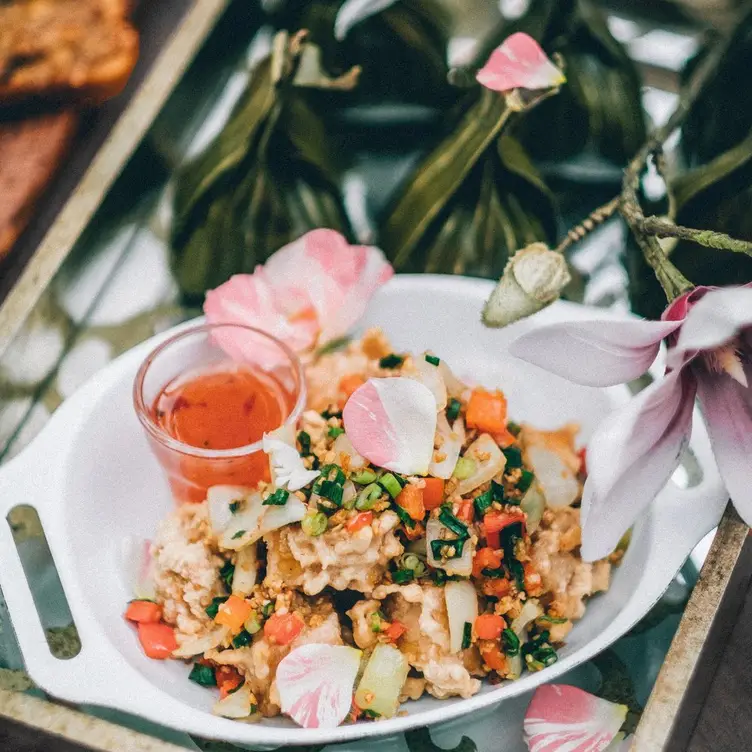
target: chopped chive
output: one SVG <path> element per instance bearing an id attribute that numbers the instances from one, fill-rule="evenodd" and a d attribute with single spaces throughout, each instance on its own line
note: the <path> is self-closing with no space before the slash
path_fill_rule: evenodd
<path id="1" fill-rule="evenodd" d="M 554 617 L 550 615 L 545 615 L 538 617 L 537 621 L 546 623 L 555 624 L 561 624 L 565 623 L 569 620 L 565 618 L 560 618 Z"/>
<path id="2" fill-rule="evenodd" d="M 448 578 L 446 572 L 442 569 L 432 569 L 430 574 L 431 578 L 435 585 L 439 586 L 443 586 L 446 582 Z"/>
<path id="3" fill-rule="evenodd" d="M 305 431 L 300 431 L 297 436 L 297 440 L 300 446 L 300 451 L 301 455 L 305 456 L 310 455 L 311 451 L 311 438 L 309 434 Z"/>
<path id="4" fill-rule="evenodd" d="M 483 517 L 494 501 L 493 495 L 491 490 L 489 490 L 474 499 L 474 505 L 478 516 Z"/>
<path id="5" fill-rule="evenodd" d="M 520 650 L 520 640 L 516 633 L 510 628 L 505 628 L 502 633 L 502 641 L 507 655 L 512 656 L 518 655 Z"/>
<path id="6" fill-rule="evenodd" d="M 196 663 L 193 666 L 189 674 L 189 680 L 205 687 L 212 687 L 217 685 L 215 673 L 213 667 Z"/>
<path id="7" fill-rule="evenodd" d="M 230 561 L 226 561 L 221 568 L 219 572 L 220 577 L 224 583 L 227 590 L 231 592 L 232 583 L 234 576 L 235 567 Z"/>
<path id="8" fill-rule="evenodd" d="M 404 361 L 404 357 L 393 353 L 380 359 L 379 364 L 380 368 L 387 369 L 394 369 L 400 367 Z"/>
<path id="9" fill-rule="evenodd" d="M 520 479 L 517 484 L 517 489 L 523 493 L 525 493 L 530 487 L 534 479 L 534 474 L 527 470 L 522 470 L 522 474 Z"/>
<path id="10" fill-rule="evenodd" d="M 443 558 L 451 559 L 461 557 L 467 537 L 453 539 L 438 539 L 430 542 L 432 556 L 435 560 L 439 560 Z M 450 556 L 448 549 L 454 549 Z"/>
<path id="11" fill-rule="evenodd" d="M 377 612 L 372 613 L 369 620 L 371 632 L 376 633 L 380 633 L 382 630 L 382 623 L 385 619 L 383 615 L 380 611 L 375 611 Z"/>
<path id="12" fill-rule="evenodd" d="M 426 353 L 425 357 L 425 361 L 432 365 L 437 366 L 440 364 L 440 358 Z"/>
<path id="13" fill-rule="evenodd" d="M 513 445 L 502 450 L 506 460 L 506 468 L 518 468 L 522 466 L 522 454 L 519 447 Z"/>
<path id="14" fill-rule="evenodd" d="M 332 438 L 336 438 L 345 432 L 343 428 L 335 426 L 331 426 L 328 431 L 328 436 Z"/>
<path id="15" fill-rule="evenodd" d="M 246 534 L 246 530 L 239 530 L 232 536 L 232 540 L 238 539 L 245 535 Z"/>
<path id="16" fill-rule="evenodd" d="M 403 524 L 407 527 L 411 529 L 415 527 L 416 521 L 412 519 L 405 509 L 395 503 L 392 506 L 392 508 L 398 516 Z"/>
<path id="17" fill-rule="evenodd" d="M 334 481 L 326 480 L 321 483 L 318 493 L 320 496 L 331 501 L 337 506 L 341 505 L 344 491 L 343 490 L 343 486 Z"/>
<path id="18" fill-rule="evenodd" d="M 400 584 L 404 584 L 409 582 L 413 580 L 415 576 L 414 571 L 410 569 L 398 569 L 392 573 L 392 578 L 395 583 Z"/>
<path id="19" fill-rule="evenodd" d="M 210 605 L 206 607 L 205 611 L 208 616 L 213 619 L 216 617 L 220 605 L 227 601 L 229 596 L 224 596 L 222 597 L 215 597 Z"/>
<path id="20" fill-rule="evenodd" d="M 262 614 L 265 619 L 270 617 L 274 610 L 274 603 L 271 601 L 267 603 L 262 607 Z"/>
<path id="21" fill-rule="evenodd" d="M 263 501 L 262 505 L 282 506 L 287 502 L 289 495 L 289 491 L 282 489 L 277 489 L 268 497 Z"/>
<path id="22" fill-rule="evenodd" d="M 515 523 L 504 528 L 500 534 L 500 542 L 504 552 L 505 561 L 510 562 L 516 558 L 515 554 L 517 541 L 522 538 L 522 523 Z"/>
<path id="23" fill-rule="evenodd" d="M 439 521 L 446 527 L 460 537 L 464 537 L 468 535 L 468 530 L 467 525 L 460 521 L 448 508 L 445 507 L 441 509 L 438 517 Z"/>
<path id="24" fill-rule="evenodd" d="M 239 509 L 241 505 L 241 501 L 234 501 L 229 504 L 230 513 L 231 512 L 232 514 L 236 514 Z"/>
<path id="25" fill-rule="evenodd" d="M 399 477 L 392 473 L 385 473 L 379 480 L 379 484 L 389 493 L 392 498 L 396 498 L 400 493 L 403 487 L 404 483 L 401 483 Z"/>
<path id="26" fill-rule="evenodd" d="M 247 631 L 243 629 L 232 641 L 233 647 L 238 648 L 245 647 L 249 645 L 252 641 L 252 635 Z"/>
<path id="27" fill-rule="evenodd" d="M 326 464 L 321 469 L 321 476 L 322 480 L 328 480 L 340 485 L 344 484 L 346 477 L 344 473 L 340 467 L 334 464 Z"/>
<path id="28" fill-rule="evenodd" d="M 322 534 L 327 530 L 328 522 L 326 515 L 321 512 L 317 512 L 313 514 L 307 514 L 301 521 L 301 527 L 304 533 L 312 537 L 316 537 Z"/>
<path id="29" fill-rule="evenodd" d="M 472 626 L 471 622 L 465 622 L 463 629 L 463 636 L 461 645 L 461 649 L 466 649 L 470 647 L 472 642 Z"/>
<path id="30" fill-rule="evenodd" d="M 373 719 L 381 718 L 381 714 L 374 710 L 368 709 L 362 709 L 361 714 L 364 718 Z"/>
<path id="31" fill-rule="evenodd" d="M 537 662 L 542 664 L 544 668 L 550 666 L 557 662 L 558 658 L 556 650 L 552 647 L 545 647 L 535 651 L 532 655 L 532 658 Z"/>
<path id="32" fill-rule="evenodd" d="M 524 569 L 522 564 L 516 560 L 510 560 L 507 565 L 511 574 L 515 581 L 517 588 L 520 592 L 524 591 Z"/>
<path id="33" fill-rule="evenodd" d="M 469 478 L 476 470 L 477 464 L 472 458 L 466 457 L 460 457 L 458 460 L 452 475 L 459 480 L 463 480 Z"/>
<path id="34" fill-rule="evenodd" d="M 446 416 L 448 421 L 452 421 L 456 420 L 460 413 L 462 405 L 460 401 L 454 398 L 450 399 L 450 400 L 446 410 Z"/>
<path id="35" fill-rule="evenodd" d="M 412 571 L 416 577 L 422 576 L 425 572 L 425 564 L 417 554 L 411 553 L 406 553 L 399 560 L 400 568 L 406 569 Z"/>
<path id="36" fill-rule="evenodd" d="M 361 490 L 358 495 L 355 502 L 355 508 L 360 511 L 367 511 L 371 509 L 382 495 L 383 489 L 376 483 L 371 483 Z"/>
<path id="37" fill-rule="evenodd" d="M 369 469 L 365 469 L 351 475 L 351 480 L 355 483 L 362 485 L 367 485 L 372 483 L 376 480 L 377 476 L 375 472 Z"/>
<path id="38" fill-rule="evenodd" d="M 257 633 L 261 629 L 262 625 L 258 615 L 254 610 L 249 617 L 245 620 L 244 627 L 247 632 L 252 635 Z"/>
<path id="39" fill-rule="evenodd" d="M 521 430 L 521 426 L 515 422 L 512 421 L 508 421 L 507 426 L 507 430 L 516 437 L 518 436 Z"/>

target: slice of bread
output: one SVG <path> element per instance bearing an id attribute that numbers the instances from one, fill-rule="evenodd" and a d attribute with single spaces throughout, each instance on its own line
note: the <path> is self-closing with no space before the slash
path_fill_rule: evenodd
<path id="1" fill-rule="evenodd" d="M 34 206 L 66 156 L 78 124 L 78 114 L 71 110 L 45 114 L 17 121 L 0 122 L 0 260 L 6 255 L 31 218 Z"/>
<path id="2" fill-rule="evenodd" d="M 99 103 L 119 93 L 127 81 L 138 57 L 138 34 L 127 19 L 129 0 L 1 0 L 0 5 L 0 104 L 14 104 L 30 99 L 53 99 L 91 103 Z"/>

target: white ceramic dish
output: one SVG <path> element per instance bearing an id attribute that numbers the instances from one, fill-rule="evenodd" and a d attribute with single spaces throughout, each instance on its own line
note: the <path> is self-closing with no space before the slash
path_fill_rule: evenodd
<path id="1" fill-rule="evenodd" d="M 122 555 L 122 542 L 129 536 L 152 537 L 157 524 L 172 504 L 162 472 L 151 454 L 131 404 L 131 386 L 139 363 L 166 333 L 131 350 L 102 371 L 60 407 L 38 438 L 0 471 L 0 512 L 3 518 L 15 504 L 32 504 L 39 512 L 83 646 L 79 656 L 62 662 L 51 655 L 7 524 L 0 524 L 0 583 L 30 676 L 48 693 L 65 700 L 117 708 L 190 733 L 259 748 L 293 744 L 316 744 L 389 734 L 454 718 L 518 695 L 560 675 L 606 648 L 646 614 L 662 593 L 694 546 L 714 525 L 725 497 L 702 424 L 697 420 L 692 445 L 704 474 L 700 484 L 684 490 L 671 483 L 635 527 L 632 543 L 607 593 L 591 599 L 585 618 L 576 625 L 555 666 L 512 683 L 485 687 L 474 698 L 443 701 L 427 698 L 404 705 L 405 715 L 386 721 L 345 726 L 332 730 L 305 730 L 280 717 L 254 726 L 210 715 L 213 694 L 187 680 L 188 666 L 175 661 L 155 662 L 143 656 L 134 631 L 122 618 L 125 603 L 132 597 Z M 505 389 L 512 417 L 551 429 L 569 420 L 580 421 L 585 439 L 614 404 L 626 398 L 626 388 L 604 390 L 576 386 L 504 354 L 513 335 L 544 320 L 590 317 L 593 309 L 559 302 L 535 318 L 503 331 L 488 330 L 480 324 L 480 309 L 492 286 L 486 281 L 423 275 L 395 277 L 373 300 L 364 323 L 381 325 L 399 350 L 433 349 L 461 376 Z"/>

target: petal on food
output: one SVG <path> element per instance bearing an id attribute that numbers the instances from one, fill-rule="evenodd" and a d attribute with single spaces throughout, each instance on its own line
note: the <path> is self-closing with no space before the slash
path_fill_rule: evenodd
<path id="1" fill-rule="evenodd" d="M 524 737 L 530 752 L 551 752 L 565 749 L 569 752 L 604 752 L 616 737 L 626 717 L 628 707 L 604 700 L 573 686 L 549 684 L 537 689 L 526 712 L 523 725 Z"/>
<path id="2" fill-rule="evenodd" d="M 426 475 L 432 460 L 437 420 L 436 402 L 432 392 L 424 385 L 408 377 L 370 379 L 352 394 L 344 408 L 343 417 L 346 432 L 356 451 L 375 465 L 403 474 Z"/>
<path id="3" fill-rule="evenodd" d="M 355 648 L 314 643 L 301 646 L 291 651 L 279 664 L 276 675 L 276 681 L 282 710 L 303 728 L 335 728 L 344 720 L 351 708 L 355 680 L 359 669 L 362 652 Z"/>
<path id="4" fill-rule="evenodd" d="M 499 47 L 495 49 L 484 66 L 478 71 L 476 78 L 479 83 L 488 88 L 497 91 L 507 91 L 519 88 L 531 90 L 544 89 L 557 86 L 565 82 L 565 76 L 551 61 L 533 38 L 522 32 L 518 32 L 508 37 Z"/>
<path id="5" fill-rule="evenodd" d="M 306 486 L 318 477 L 320 473 L 306 468 L 303 459 L 295 447 L 266 433 L 262 440 L 263 451 L 269 456 L 270 467 L 274 483 L 278 488 L 283 488 L 293 492 Z"/>

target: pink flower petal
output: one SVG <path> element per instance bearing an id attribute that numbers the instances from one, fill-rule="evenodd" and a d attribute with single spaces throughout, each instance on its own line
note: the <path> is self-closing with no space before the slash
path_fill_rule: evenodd
<path id="1" fill-rule="evenodd" d="M 697 374 L 699 400 L 703 411 L 716 461 L 728 492 L 738 512 L 748 525 L 752 522 L 752 417 L 752 388 L 743 386 L 725 373 L 715 374 L 700 371 L 694 369 Z M 746 371 L 748 383 L 752 385 L 752 366 L 747 364 Z"/>
<path id="2" fill-rule="evenodd" d="M 591 386 L 607 386 L 630 381 L 646 372 L 658 354 L 661 340 L 680 326 L 680 322 L 657 322 L 632 319 L 618 320 L 605 318 L 588 321 L 576 321 L 540 326 L 517 338 L 509 348 L 512 355 L 579 384 Z"/>
<path id="3" fill-rule="evenodd" d="M 342 723 L 352 706 L 354 684 L 359 669 L 362 652 L 352 647 L 310 643 L 292 650 L 279 664 L 276 675 L 276 682 L 282 711 L 304 728 L 334 728 Z"/>
<path id="4" fill-rule="evenodd" d="M 345 405 L 343 419 L 346 432 L 356 451 L 375 465 L 400 473 L 426 475 L 432 459 L 437 420 L 436 402 L 430 390 L 424 385 L 414 380 L 402 377 L 370 379 L 353 393 Z"/>
<path id="5" fill-rule="evenodd" d="M 594 561 L 609 555 L 615 548 L 620 538 L 667 483 L 677 466 L 690 435 L 696 383 L 693 375 L 686 369 L 670 373 L 641 392 L 622 408 L 615 411 L 600 424 L 589 443 L 587 451 L 588 477 L 584 487 L 582 505 L 582 558 L 587 561 Z"/>
<path id="6" fill-rule="evenodd" d="M 509 37 L 493 52 L 484 66 L 476 75 L 477 81 L 484 86 L 495 91 L 507 91 L 519 88 L 531 90 L 544 89 L 560 85 L 566 80 L 562 72 L 550 61 L 536 41 L 526 33 L 518 32 Z"/>
<path id="7" fill-rule="evenodd" d="M 526 712 L 523 725 L 524 737 L 530 752 L 604 752 L 615 737 L 626 718 L 627 706 L 608 702 L 573 686 L 548 684 L 537 689 Z"/>
<path id="8" fill-rule="evenodd" d="M 676 344 L 669 352 L 669 366 L 676 367 L 683 362 L 685 355 L 694 351 L 711 349 L 724 344 L 735 337 L 743 328 L 752 327 L 752 286 L 722 288 L 708 291 L 695 303 L 690 308 L 680 330 Z"/>

